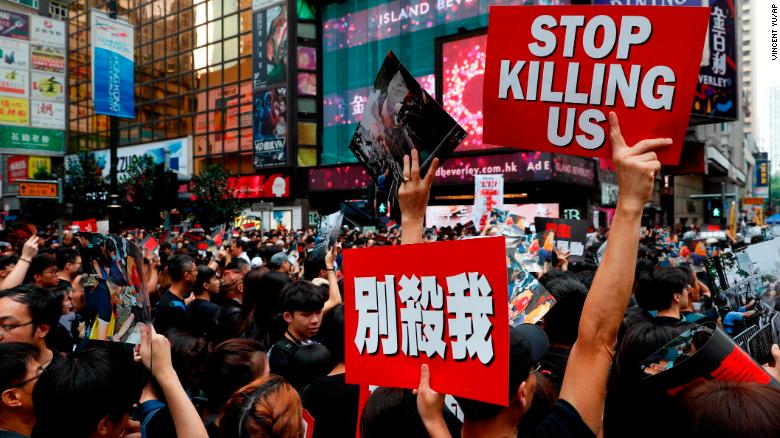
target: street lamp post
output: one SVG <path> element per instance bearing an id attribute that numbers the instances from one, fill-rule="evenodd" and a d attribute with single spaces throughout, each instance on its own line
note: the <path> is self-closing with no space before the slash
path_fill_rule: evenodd
<path id="1" fill-rule="evenodd" d="M 118 215 L 120 206 L 118 201 L 119 196 L 118 191 L 118 160 L 117 151 L 119 139 L 119 130 L 117 117 L 113 116 L 109 116 L 109 137 L 110 159 L 110 191 L 108 208 L 109 218 L 109 233 L 114 234 L 119 232 Z M 110 19 L 117 19 L 117 0 L 109 0 L 108 5 Z"/>

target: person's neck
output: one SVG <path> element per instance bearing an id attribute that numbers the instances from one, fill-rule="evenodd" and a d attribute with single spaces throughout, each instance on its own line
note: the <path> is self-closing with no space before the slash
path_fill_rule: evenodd
<path id="1" fill-rule="evenodd" d="M 183 300 L 185 296 L 187 291 L 187 287 L 185 283 L 179 282 L 175 283 L 172 283 L 169 288 L 169 291 L 173 294 L 179 298 Z"/>
<path id="2" fill-rule="evenodd" d="M 679 319 L 681 319 L 681 315 L 679 306 L 672 306 L 671 308 L 658 311 L 657 316 L 660 317 L 669 317 Z"/>
<path id="3" fill-rule="evenodd" d="M 307 336 L 303 336 L 294 331 L 289 325 L 285 333 L 285 337 L 289 340 L 294 342 L 297 344 L 308 340 Z"/>
<path id="4" fill-rule="evenodd" d="M 345 366 L 344 362 L 339 362 L 330 372 L 327 376 L 333 376 L 343 374 L 345 373 Z"/>
<path id="5" fill-rule="evenodd" d="M 32 433 L 33 426 L 35 422 L 35 418 L 34 411 L 26 412 L 20 410 L 19 412 L 9 413 L 11 412 L 3 412 L 0 416 L 0 430 L 10 431 L 25 436 L 30 436 Z"/>
<path id="6" fill-rule="evenodd" d="M 39 361 L 42 367 L 45 368 L 49 366 L 54 356 L 54 352 L 45 346 L 44 342 L 43 345 L 39 345 L 40 357 Z"/>
<path id="7" fill-rule="evenodd" d="M 58 278 L 61 280 L 67 281 L 67 282 L 71 283 L 73 280 L 72 276 L 70 275 L 65 271 L 61 271 L 59 272 L 58 273 Z"/>
<path id="8" fill-rule="evenodd" d="M 242 294 L 240 293 L 234 293 L 232 294 L 228 294 L 225 296 L 229 299 L 230 299 L 234 300 L 240 304 L 242 304 L 243 298 Z"/>
<path id="9" fill-rule="evenodd" d="M 210 303 L 210 294 L 208 293 L 204 293 L 200 295 L 196 295 L 195 298 L 200 300 L 209 301 Z"/>
<path id="10" fill-rule="evenodd" d="M 482 437 L 501 438 L 517 438 L 517 427 L 522 417 L 518 418 L 516 414 L 511 409 L 507 408 L 501 411 L 497 416 L 489 420 L 475 421 L 468 420 L 464 421 L 462 429 L 462 438 L 478 438 Z"/>

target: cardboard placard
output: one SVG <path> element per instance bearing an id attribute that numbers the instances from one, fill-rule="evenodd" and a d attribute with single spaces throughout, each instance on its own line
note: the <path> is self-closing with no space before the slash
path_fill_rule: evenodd
<path id="1" fill-rule="evenodd" d="M 431 370 L 431 387 L 439 392 L 507 406 L 508 400 L 508 358 L 509 338 L 507 280 L 504 237 L 487 238 L 396 246 L 344 250 L 345 354 L 347 383 L 406 388 L 418 388 L 421 363 L 428 363 Z"/>
<path id="2" fill-rule="evenodd" d="M 613 6 L 493 6 L 490 10 L 484 92 L 484 142 L 490 144 L 592 157 L 611 158 L 607 117 L 609 111 L 617 112 L 626 142 L 631 145 L 645 138 L 670 137 L 674 144 L 657 152 L 661 164 L 676 165 L 679 160 L 696 87 L 699 62 L 706 33 L 709 14 L 709 8 L 645 8 Z"/>

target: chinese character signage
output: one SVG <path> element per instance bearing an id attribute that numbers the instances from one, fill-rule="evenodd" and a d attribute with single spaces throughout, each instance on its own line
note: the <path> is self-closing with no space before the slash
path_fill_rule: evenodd
<path id="1" fill-rule="evenodd" d="M 41 128 L 60 129 L 65 130 L 65 104 L 61 103 L 46 101 L 30 100 L 31 116 L 31 126 Z"/>
<path id="2" fill-rule="evenodd" d="M 16 156 L 7 156 L 7 183 L 12 184 L 24 179 L 28 178 L 28 156 L 24 155 L 20 155 Z"/>
<path id="3" fill-rule="evenodd" d="M 769 176 L 769 160 L 761 159 L 756 161 L 755 174 L 755 196 L 761 198 L 769 198 L 769 192 L 770 181 Z"/>
<path id="4" fill-rule="evenodd" d="M 488 221 L 494 209 L 499 209 L 503 208 L 504 185 L 503 174 L 492 175 L 477 175 L 474 177 L 475 185 L 475 189 L 473 215 L 473 221 L 479 230 L 481 230 L 488 225 Z"/>
<path id="5" fill-rule="evenodd" d="M 260 174 L 244 176 L 230 176 L 228 182 L 227 189 L 233 193 L 233 197 L 239 199 L 274 198 L 283 198 L 290 197 L 290 176 L 279 173 L 275 173 L 267 176 Z"/>
<path id="6" fill-rule="evenodd" d="M 27 154 L 35 152 L 41 155 L 60 155 L 64 153 L 64 131 L 48 129 L 37 129 L 25 127 L 5 126 L 0 126 L 0 152 L 15 154 Z M 0 97 L 0 104 L 6 99 Z"/>
<path id="7" fill-rule="evenodd" d="M 28 178 L 34 178 L 38 172 L 43 171 L 50 175 L 51 171 L 51 157 L 30 156 L 28 160 Z"/>
<path id="8" fill-rule="evenodd" d="M 0 96 L 0 124 L 24 126 L 29 125 L 29 103 L 28 99 L 7 97 Z"/>
<path id="9" fill-rule="evenodd" d="M 19 191 L 18 198 L 31 198 L 54 199 L 58 199 L 59 193 L 59 185 L 57 181 L 37 181 L 25 180 L 19 182 Z"/>
<path id="10" fill-rule="evenodd" d="M 29 18 L 27 15 L 4 10 L 0 10 L 0 37 L 24 40 L 29 40 Z"/>
<path id="11" fill-rule="evenodd" d="M 4 68 L 0 68 L 0 95 L 20 97 L 29 97 L 28 91 L 29 72 L 25 70 L 19 70 Z"/>
<path id="12" fill-rule="evenodd" d="M 30 39 L 31 43 L 51 46 L 65 48 L 66 38 L 66 26 L 64 22 L 47 17 L 32 15 L 31 20 Z"/>
<path id="13" fill-rule="evenodd" d="M 23 40 L 4 38 L 0 38 L 0 67 L 9 68 L 20 70 L 28 70 L 30 57 L 29 47 L 29 43 Z"/>
<path id="14" fill-rule="evenodd" d="M 506 257 L 503 237 L 348 250 L 344 251 L 345 351 L 347 383 L 376 385 L 388 387 L 413 388 L 418 387 L 421 363 L 430 364 L 432 388 L 439 392 L 506 406 L 508 402 L 508 364 L 509 332 Z"/>
<path id="15" fill-rule="evenodd" d="M 735 28 L 736 16 L 734 2 L 730 0 L 710 0 L 709 19 L 709 46 L 707 51 L 709 55 L 699 73 L 699 79 L 692 110 L 692 116 L 702 116 L 711 121 L 736 120 L 738 106 L 737 79 L 736 32 Z"/>
<path id="16" fill-rule="evenodd" d="M 260 91 L 254 91 L 253 116 L 253 133 L 254 164 L 255 168 L 260 168 L 286 165 L 287 161 L 287 87 L 279 87 Z"/>
<path id="17" fill-rule="evenodd" d="M 92 94 L 94 103 L 95 113 L 125 118 L 134 118 L 134 27 L 124 20 L 112 19 L 107 15 L 96 10 L 92 10 Z"/>
<path id="18" fill-rule="evenodd" d="M 563 219 L 536 217 L 534 221 L 537 234 L 543 237 L 544 242 L 555 242 L 555 247 L 560 250 L 570 252 L 569 261 L 575 261 L 584 259 L 587 231 L 590 224 L 587 220 Z"/>
<path id="19" fill-rule="evenodd" d="M 608 111 L 617 111 L 628 145 L 645 138 L 670 137 L 675 143 L 657 152 L 662 164 L 674 164 L 678 162 L 688 123 L 699 65 L 691 59 L 699 59 L 705 37 L 708 10 L 704 8 L 641 8 L 618 6 L 503 7 L 495 6 L 490 9 L 484 95 L 484 141 L 490 144 L 592 157 L 611 158 L 608 136 Z M 673 52 L 665 49 L 674 46 Z"/>
<path id="20" fill-rule="evenodd" d="M 65 76 L 50 73 L 36 72 L 34 70 L 31 74 L 32 79 L 31 94 L 31 98 L 35 99 L 48 100 L 60 102 L 65 102 Z"/>
<path id="21" fill-rule="evenodd" d="M 33 70 L 62 74 L 65 74 L 66 56 L 66 52 L 64 48 L 59 48 L 40 45 L 31 45 L 31 65 Z"/>

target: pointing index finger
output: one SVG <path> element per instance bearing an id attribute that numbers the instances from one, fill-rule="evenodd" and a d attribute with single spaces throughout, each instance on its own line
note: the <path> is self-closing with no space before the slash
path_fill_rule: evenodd
<path id="1" fill-rule="evenodd" d="M 610 138 L 612 145 L 613 150 L 621 148 L 627 147 L 626 143 L 622 135 L 620 127 L 618 118 L 615 112 L 609 112 L 609 114 Z"/>

